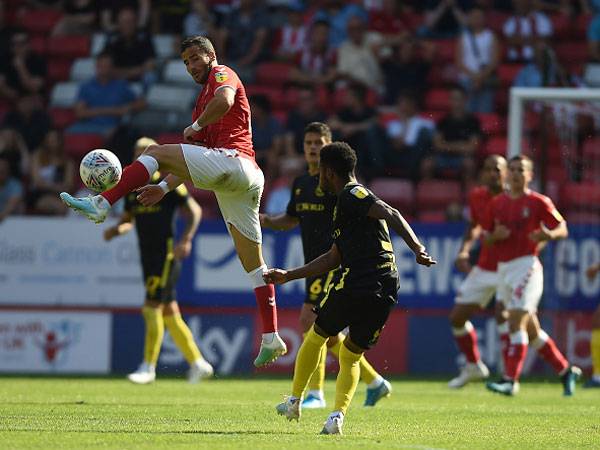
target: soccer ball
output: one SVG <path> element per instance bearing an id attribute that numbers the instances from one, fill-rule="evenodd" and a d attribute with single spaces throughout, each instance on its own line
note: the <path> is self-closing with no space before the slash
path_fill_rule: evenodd
<path id="1" fill-rule="evenodd" d="M 80 176 L 84 184 L 91 190 L 97 192 L 103 192 L 115 186 L 120 180 L 122 173 L 122 166 L 117 156 L 109 150 L 103 149 L 94 149 L 84 156 L 80 164 Z"/>

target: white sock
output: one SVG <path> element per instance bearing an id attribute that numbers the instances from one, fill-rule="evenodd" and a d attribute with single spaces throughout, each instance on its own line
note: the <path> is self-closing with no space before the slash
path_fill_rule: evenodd
<path id="1" fill-rule="evenodd" d="M 377 375 L 375 379 L 370 383 L 368 384 L 368 388 L 372 389 L 377 388 L 382 384 L 384 380 L 382 376 L 381 375 Z"/>
<path id="2" fill-rule="evenodd" d="M 509 325 L 507 321 L 497 325 L 497 328 L 498 332 L 500 335 L 509 333 Z"/>
<path id="3" fill-rule="evenodd" d="M 144 362 L 143 361 L 142 367 L 144 371 L 153 372 L 155 372 L 155 365 L 150 363 Z"/>
<path id="4" fill-rule="evenodd" d="M 101 195 L 96 195 L 96 205 L 102 209 L 109 209 L 111 208 L 111 204 Z"/>
<path id="5" fill-rule="evenodd" d="M 343 419 L 344 418 L 344 414 L 340 411 L 333 411 L 329 416 L 329 418 L 333 418 L 338 416 Z"/>
<path id="6" fill-rule="evenodd" d="M 307 392 L 307 396 L 312 396 L 317 398 L 321 400 L 324 398 L 324 394 L 323 391 L 319 390 L 310 390 Z"/>
<path id="7" fill-rule="evenodd" d="M 266 284 L 263 279 L 263 273 L 267 271 L 267 265 L 263 265 L 246 274 L 248 275 L 248 276 L 254 289 L 259 288 L 257 287 L 265 286 Z"/>
<path id="8" fill-rule="evenodd" d="M 274 339 L 277 334 L 277 332 L 271 332 L 267 333 L 263 333 L 262 336 L 262 342 L 266 344 L 268 344 L 272 343 Z"/>
<path id="9" fill-rule="evenodd" d="M 153 157 L 149 155 L 143 154 L 136 160 L 139 161 L 145 167 L 148 172 L 150 178 L 152 177 L 154 173 L 158 170 L 159 166 L 158 161 Z"/>
<path id="10" fill-rule="evenodd" d="M 540 330 L 536 338 L 531 343 L 530 341 L 530 345 L 533 349 L 538 350 L 543 347 L 546 343 L 548 341 L 549 337 L 545 331 L 544 330 Z"/>
<path id="11" fill-rule="evenodd" d="M 452 328 L 453 335 L 459 337 L 459 336 L 463 336 L 470 333 L 473 329 L 473 325 L 470 321 L 466 321 L 463 327 L 461 328 Z"/>

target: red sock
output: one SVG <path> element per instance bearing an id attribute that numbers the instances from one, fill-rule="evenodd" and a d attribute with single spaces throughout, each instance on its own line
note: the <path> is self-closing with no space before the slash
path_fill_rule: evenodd
<path id="1" fill-rule="evenodd" d="M 507 360 L 508 353 L 508 349 L 510 344 L 510 338 L 509 333 L 503 333 L 499 335 L 500 342 L 500 344 L 501 354 L 504 362 Z"/>
<path id="2" fill-rule="evenodd" d="M 508 378 L 515 381 L 519 379 L 523 366 L 527 352 L 528 342 L 528 338 L 526 332 L 518 332 L 511 335 L 511 341 L 508 349 L 505 369 L 505 373 Z"/>
<path id="3" fill-rule="evenodd" d="M 551 337 L 548 337 L 547 341 L 537 350 L 539 355 L 548 363 L 552 366 L 555 371 L 559 374 L 569 366 L 569 365 L 566 359 L 557 347 L 554 341 Z"/>
<path id="4" fill-rule="evenodd" d="M 277 312 L 275 300 L 275 291 L 273 283 L 267 285 L 261 286 L 254 289 L 257 304 L 262 322 L 262 333 L 268 333 L 277 331 Z"/>
<path id="5" fill-rule="evenodd" d="M 466 359 L 469 363 L 477 363 L 480 359 L 480 353 L 478 348 L 476 331 L 470 323 L 471 322 L 467 322 L 468 325 L 465 325 L 465 330 L 460 330 L 460 332 L 465 334 L 459 335 L 455 334 L 454 337 L 457 344 L 461 352 L 465 355 Z"/>
<path id="6" fill-rule="evenodd" d="M 125 195 L 137 188 L 145 185 L 149 180 L 150 176 L 145 166 L 140 162 L 136 160 L 130 165 L 126 167 L 123 171 L 121 179 L 117 185 L 111 189 L 100 194 L 112 205 Z"/>

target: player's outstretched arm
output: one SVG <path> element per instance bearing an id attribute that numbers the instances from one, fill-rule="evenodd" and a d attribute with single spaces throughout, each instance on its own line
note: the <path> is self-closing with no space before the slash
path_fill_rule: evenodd
<path id="1" fill-rule="evenodd" d="M 183 181 L 183 179 L 169 173 L 159 184 L 153 185 L 148 185 L 141 187 L 136 190 L 138 193 L 137 200 L 145 206 L 151 206 L 157 203 L 170 191 L 178 187 Z"/>
<path id="2" fill-rule="evenodd" d="M 301 267 L 287 271 L 282 269 L 270 269 L 263 275 L 264 281 L 267 283 L 282 284 L 297 279 L 320 275 L 328 272 L 336 268 L 340 265 L 341 259 L 337 246 L 334 243 L 329 251 Z"/>
<path id="3" fill-rule="evenodd" d="M 532 232 L 529 236 L 533 241 L 538 242 L 543 242 L 553 240 L 563 239 L 568 237 L 568 229 L 566 221 L 562 220 L 554 229 L 550 229 L 542 222 L 540 222 L 540 228 Z"/>
<path id="4" fill-rule="evenodd" d="M 375 219 L 383 219 L 405 242 L 415 255 L 417 263 L 423 265 L 430 266 L 437 263 L 427 253 L 424 245 L 422 245 L 414 232 L 408 223 L 403 217 L 398 210 L 392 207 L 381 200 L 377 200 L 370 208 L 368 212 L 368 216 Z"/>
<path id="5" fill-rule="evenodd" d="M 291 216 L 286 213 L 282 213 L 277 215 L 273 215 L 261 214 L 259 215 L 261 227 L 275 230 L 280 231 L 287 231 L 295 227 L 299 224 L 298 218 Z"/>
<path id="6" fill-rule="evenodd" d="M 124 211 L 119 221 L 116 225 L 110 227 L 104 230 L 103 236 L 105 241 L 109 241 L 118 236 L 125 234 L 130 231 L 133 227 L 133 215 L 127 211 Z"/>

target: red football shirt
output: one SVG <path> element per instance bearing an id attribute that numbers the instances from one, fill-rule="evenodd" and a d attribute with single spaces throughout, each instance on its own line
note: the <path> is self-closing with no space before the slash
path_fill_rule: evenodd
<path id="1" fill-rule="evenodd" d="M 471 220 L 478 225 L 483 225 L 486 220 L 492 200 L 494 196 L 487 187 L 483 186 L 472 188 L 469 194 L 468 198 Z M 481 268 L 488 271 L 496 271 L 497 267 L 497 258 L 495 246 L 487 246 L 483 244 L 483 240 L 481 240 L 481 248 L 477 264 Z"/>
<path id="2" fill-rule="evenodd" d="M 250 107 L 244 87 L 236 73 L 229 67 L 222 65 L 217 65 L 210 70 L 208 79 L 198 97 L 192 115 L 193 121 L 197 120 L 217 91 L 224 88 L 231 88 L 235 90 L 235 100 L 233 105 L 227 113 L 218 121 L 203 128 L 196 134 L 195 139 L 203 145 L 210 148 L 235 149 L 253 158 L 255 154 L 253 150 L 252 139 Z"/>
<path id="3" fill-rule="evenodd" d="M 494 244 L 497 250 L 498 262 L 506 262 L 524 256 L 538 254 L 538 243 L 529 238 L 530 233 L 540 228 L 540 222 L 544 223 L 546 227 L 553 229 L 564 220 L 550 198 L 532 191 L 515 199 L 504 193 L 497 196 L 492 200 L 488 222 L 489 229 L 493 229 L 496 220 L 510 229 L 510 234 L 508 238 Z"/>

